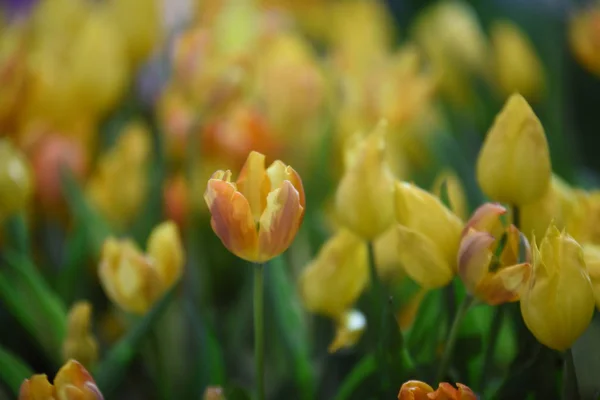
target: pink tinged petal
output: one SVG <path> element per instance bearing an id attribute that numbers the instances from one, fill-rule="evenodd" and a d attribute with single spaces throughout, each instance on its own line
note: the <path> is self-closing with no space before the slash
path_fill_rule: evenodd
<path id="1" fill-rule="evenodd" d="M 458 273 L 466 287 L 471 293 L 475 293 L 477 285 L 481 282 L 488 273 L 493 254 L 492 255 L 491 247 L 495 240 L 493 236 L 486 232 L 479 232 L 471 229 L 463 239 L 462 239 L 458 255 Z"/>
<path id="2" fill-rule="evenodd" d="M 531 274 L 531 264 L 524 263 L 503 268 L 494 273 L 488 274 L 479 284 L 477 288 L 477 296 L 490 305 L 497 305 L 508 302 L 513 302 L 519 300 L 521 290 L 527 282 Z"/>
<path id="3" fill-rule="evenodd" d="M 235 188 L 233 184 L 225 181 L 210 179 L 208 183 L 207 189 L 204 195 L 205 200 L 211 213 L 211 225 L 215 233 L 221 240 L 224 246 L 230 251 L 239 257 L 252 262 L 256 262 L 258 254 L 258 237 L 250 205 L 245 197 L 239 192 Z"/>
<path id="4" fill-rule="evenodd" d="M 254 221 L 258 222 L 266 206 L 267 196 L 271 189 L 269 180 L 265 168 L 265 156 L 259 152 L 252 151 L 249 155 L 241 171 L 237 181 L 237 189 L 247 200 L 250 206 Z"/>
<path id="5" fill-rule="evenodd" d="M 290 182 L 286 180 L 282 184 L 281 188 L 277 189 L 269 194 L 267 198 L 267 206 L 260 219 L 259 242 L 259 259 L 263 262 L 275 257 L 285 251 L 291 244 L 298 230 L 303 218 L 304 209 L 300 204 L 300 200 L 299 193 Z"/>
<path id="6" fill-rule="evenodd" d="M 471 228 L 477 231 L 487 232 L 496 238 L 499 239 L 503 231 L 502 223 L 500 217 L 506 213 L 506 208 L 496 203 L 485 203 L 475 211 L 463 229 L 463 235 L 466 235 Z"/>

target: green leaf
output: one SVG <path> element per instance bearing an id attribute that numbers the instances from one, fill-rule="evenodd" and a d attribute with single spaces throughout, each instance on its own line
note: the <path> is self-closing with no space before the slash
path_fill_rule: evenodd
<path id="1" fill-rule="evenodd" d="M 75 292 L 85 270 L 86 262 L 89 256 L 88 243 L 85 233 L 85 228 L 78 225 L 68 238 L 65 245 L 66 249 L 66 256 L 64 264 L 58 273 L 56 281 L 57 289 L 63 300 L 67 303 L 71 303 L 75 297 Z"/>
<path id="2" fill-rule="evenodd" d="M 440 328 L 443 323 L 442 312 L 440 305 L 442 294 L 441 290 L 433 290 L 426 294 L 421 304 L 413 325 L 407 331 L 405 335 L 406 339 L 406 347 L 414 351 L 413 355 L 418 363 L 425 363 L 432 362 L 435 358 L 436 352 L 440 337 L 440 332 L 445 333 Z"/>
<path id="3" fill-rule="evenodd" d="M 377 371 L 377 364 L 374 355 L 368 354 L 356 365 L 342 383 L 334 399 L 337 400 L 346 400 L 352 398 L 352 396 L 358 389 L 364 381 L 365 381 Z"/>
<path id="4" fill-rule="evenodd" d="M 237 386 L 229 386 L 224 389 L 225 398 L 228 400 L 251 400 L 251 396 L 247 390 L 241 387 Z"/>
<path id="5" fill-rule="evenodd" d="M 28 254 L 30 249 L 30 243 L 28 231 L 24 216 L 22 215 L 14 215 L 6 220 L 5 226 L 6 238 L 8 246 L 12 248 L 17 252 L 21 254 Z"/>
<path id="6" fill-rule="evenodd" d="M 34 373 L 30 367 L 22 360 L 17 356 L 0 345 L 0 365 L 2 366 L 0 369 L 0 378 L 12 391 L 15 396 L 18 396 L 21 384 L 26 379 L 30 378 Z"/>
<path id="7" fill-rule="evenodd" d="M 266 288 L 270 307 L 272 307 L 276 323 L 281 333 L 294 368 L 294 374 L 300 399 L 315 399 L 315 386 L 313 370 L 310 359 L 309 344 L 310 343 L 295 285 L 289 276 L 287 266 L 282 257 L 277 257 L 268 263 L 265 268 L 267 283 Z"/>
<path id="8" fill-rule="evenodd" d="M 582 399 L 597 399 L 600 394 L 600 379 L 598 379 L 598 371 L 600 371 L 600 314 L 596 312 L 591 324 L 583 334 L 574 344 L 571 349 L 572 353 L 574 367 L 580 395 Z"/>
<path id="9" fill-rule="evenodd" d="M 178 286 L 177 282 L 154 306 L 117 344 L 112 347 L 107 355 L 97 367 L 94 374 L 97 383 L 101 391 L 105 396 L 114 391 L 124 376 L 129 365 L 135 356 L 143 341 L 150 333 L 153 327 L 163 314 L 174 296 Z"/>

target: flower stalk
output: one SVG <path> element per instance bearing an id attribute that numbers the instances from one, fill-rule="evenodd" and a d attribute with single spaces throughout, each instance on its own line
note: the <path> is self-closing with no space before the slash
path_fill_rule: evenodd
<path id="1" fill-rule="evenodd" d="M 254 263 L 254 270 L 254 333 L 255 355 L 256 385 L 256 400 L 264 400 L 265 396 L 264 383 L 264 264 L 258 263 Z"/>

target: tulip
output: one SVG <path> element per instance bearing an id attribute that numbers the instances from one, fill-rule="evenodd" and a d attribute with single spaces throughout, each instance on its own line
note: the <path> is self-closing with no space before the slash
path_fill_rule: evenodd
<path id="1" fill-rule="evenodd" d="M 338 218 L 343 225 L 366 240 L 373 240 L 391 226 L 393 221 L 393 176 L 385 160 L 385 144 L 386 122 L 380 122 L 376 129 L 347 152 L 346 157 L 346 170 L 337 189 L 335 200 Z"/>
<path id="2" fill-rule="evenodd" d="M 467 216 L 467 201 L 463 186 L 460 180 L 456 174 L 449 170 L 442 170 L 436 177 L 432 186 L 431 192 L 439 198 L 442 199 L 442 190 L 444 185 L 449 206 L 453 213 L 457 215 L 462 220 L 466 220 Z"/>
<path id="3" fill-rule="evenodd" d="M 2 87 L 0 94 L 0 124 L 5 131 L 15 117 L 15 113 L 21 102 L 27 77 L 26 36 L 27 31 L 23 24 L 2 25 L 3 32 L 0 38 L 0 84 Z"/>
<path id="4" fill-rule="evenodd" d="M 314 260 L 303 270 L 299 280 L 299 286 L 302 300 L 305 306 L 309 311 L 325 315 L 336 319 L 348 310 L 358 298 L 368 283 L 368 260 L 366 244 L 348 230 L 341 230 L 324 244 Z"/>
<path id="5" fill-rule="evenodd" d="M 265 156 L 253 150 L 249 155 L 236 183 L 231 182 L 231 172 L 219 170 L 212 175 L 208 182 L 204 197 L 211 214 L 211 226 L 226 248 L 240 258 L 256 263 L 263 263 L 283 253 L 291 244 L 302 222 L 305 208 L 305 197 L 301 179 L 297 172 L 291 167 L 278 160 L 265 169 Z"/>
<path id="6" fill-rule="evenodd" d="M 600 76 L 600 7 L 596 4 L 590 4 L 590 6 L 579 11 L 574 14 L 569 24 L 569 40 L 572 51 L 579 62 L 592 73 Z"/>
<path id="7" fill-rule="evenodd" d="M 165 222 L 158 226 L 152 231 L 147 244 L 147 255 L 143 254 L 131 240 L 126 239 L 118 240 L 112 237 L 107 239 L 103 246 L 100 265 L 98 272 L 101 283 L 109 298 L 116 304 L 126 311 L 138 314 L 144 314 L 181 276 L 184 259 L 181 241 L 174 222 Z"/>
<path id="8" fill-rule="evenodd" d="M 95 381 L 86 369 L 78 362 L 74 360 L 69 360 L 58 372 L 54 380 L 54 384 L 50 384 L 45 374 L 34 375 L 30 378 L 25 380 L 20 387 L 19 400 L 35 400 L 39 399 L 50 400 L 103 400 L 103 396 L 96 385 Z"/>
<path id="9" fill-rule="evenodd" d="M 203 400 L 226 400 L 223 389 L 220 387 L 207 387 L 205 391 L 203 396 Z"/>
<path id="10" fill-rule="evenodd" d="M 163 190 L 163 197 L 165 213 L 167 218 L 176 222 L 178 226 L 182 227 L 186 224 L 188 215 L 189 215 L 191 206 L 190 201 L 190 188 L 188 182 L 183 174 L 178 174 L 168 180 Z"/>
<path id="11" fill-rule="evenodd" d="M 600 246 L 593 244 L 584 244 L 583 247 L 584 260 L 591 280 L 597 308 L 600 309 Z"/>
<path id="12" fill-rule="evenodd" d="M 73 305 L 68 315 L 67 336 L 63 344 L 62 352 L 64 360 L 75 359 L 88 368 L 92 368 L 98 357 L 98 344 L 96 339 L 91 331 L 91 319 L 92 307 L 90 303 L 86 301 L 79 301 Z"/>
<path id="13" fill-rule="evenodd" d="M 460 383 L 456 384 L 457 388 L 454 388 L 451 384 L 444 382 L 439 384 L 438 389 L 434 391 L 432 387 L 425 383 L 417 380 L 412 380 L 404 383 L 401 388 L 398 394 L 398 400 L 427 400 L 431 399 L 446 400 L 477 400 L 477 397 L 473 391 L 468 387 Z"/>
<path id="14" fill-rule="evenodd" d="M 600 191 L 596 190 L 585 192 L 581 190 L 576 190 L 575 193 L 576 200 L 575 200 L 577 212 L 574 214 L 580 218 L 575 218 L 575 225 L 581 228 L 579 232 L 583 240 L 591 243 L 600 244 Z M 576 224 L 578 220 L 581 224 Z"/>
<path id="15" fill-rule="evenodd" d="M 548 229 L 539 247 L 533 242 L 533 273 L 521 296 L 521 312 L 526 325 L 536 338 L 543 344 L 553 349 L 561 351 L 568 349 L 587 328 L 593 316 L 595 301 L 590 277 L 587 271 L 582 248 L 575 240 L 563 231 L 562 233 L 552 224 Z"/>
<path id="16" fill-rule="evenodd" d="M 33 188 L 33 178 L 31 168 L 23 154 L 6 139 L 0 139 L 0 220 L 25 208 L 31 196 Z"/>
<path id="17" fill-rule="evenodd" d="M 502 20 L 493 24 L 491 28 L 491 35 L 497 83 L 500 89 L 506 96 L 516 92 L 520 93 L 526 98 L 532 100 L 539 99 L 544 89 L 545 77 L 543 66 L 536 53 L 532 43 L 517 25 L 507 20 Z"/>
<path id="18" fill-rule="evenodd" d="M 551 169 L 548 145 L 542 125 L 525 99 L 520 94 L 514 94 L 508 100 L 503 109 L 498 115 L 489 131 L 480 151 L 477 163 L 477 180 L 484 193 L 493 200 L 518 206 L 534 202 L 540 199 L 549 188 L 551 177 Z"/>
<path id="19" fill-rule="evenodd" d="M 432 288 L 444 286 L 450 282 L 456 271 L 456 255 L 458 251 L 463 225 L 460 219 L 444 206 L 438 198 L 412 184 L 404 182 L 397 182 L 395 186 L 395 200 L 396 218 L 398 222 L 397 229 L 399 243 L 398 252 L 401 263 L 409 276 L 423 287 Z"/>
<path id="20" fill-rule="evenodd" d="M 479 208 L 475 213 L 473 218 L 467 224 L 467 230 L 463 236 L 458 254 L 458 272 L 468 291 L 479 299 L 490 305 L 495 305 L 518 300 L 520 291 L 524 283 L 528 281 L 531 268 L 529 262 L 519 262 L 521 240 L 526 243 L 527 255 L 529 251 L 527 241 L 514 225 L 510 226 L 506 233 L 506 241 L 503 248 L 498 250 L 501 237 L 497 227 L 501 225 L 500 216 L 506 212 L 505 208 L 499 205 L 488 203 Z M 497 258 L 496 253 L 501 249 L 501 254 Z M 481 231 L 473 227 L 484 227 Z"/>
<path id="21" fill-rule="evenodd" d="M 359 340 L 363 333 L 366 327 L 366 319 L 363 314 L 356 310 L 352 310 L 343 314 L 337 319 L 335 336 L 328 348 L 328 353 L 334 353 L 343 348 L 353 347 Z"/>

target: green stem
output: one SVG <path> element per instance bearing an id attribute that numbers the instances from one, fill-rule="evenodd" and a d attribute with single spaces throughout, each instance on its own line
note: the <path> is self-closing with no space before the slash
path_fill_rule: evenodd
<path id="1" fill-rule="evenodd" d="M 264 265 L 257 263 L 254 267 L 254 329 L 255 351 L 256 387 L 256 400 L 264 400 L 265 396 L 264 383 Z"/>
<path id="2" fill-rule="evenodd" d="M 504 316 L 504 307 L 500 306 L 496 306 L 494 309 L 494 313 L 492 321 L 490 328 L 490 332 L 487 345 L 484 356 L 484 360 L 482 372 L 479 382 L 479 389 L 482 393 L 484 391 L 486 383 L 490 365 L 491 365 L 500 331 L 502 324 Z"/>
<path id="3" fill-rule="evenodd" d="M 474 297 L 467 295 L 463 300 L 458 309 L 450 330 L 440 365 L 438 370 L 436 382 L 442 381 L 445 377 L 451 361 L 454 352 L 454 348 L 458 335 L 461 324 L 467 312 L 474 301 Z"/>
<path id="4" fill-rule="evenodd" d="M 574 364 L 573 356 L 571 347 L 566 350 L 564 357 L 563 384 L 563 399 L 570 399 L 575 400 L 581 398 L 579 391 L 578 382 Z"/>

